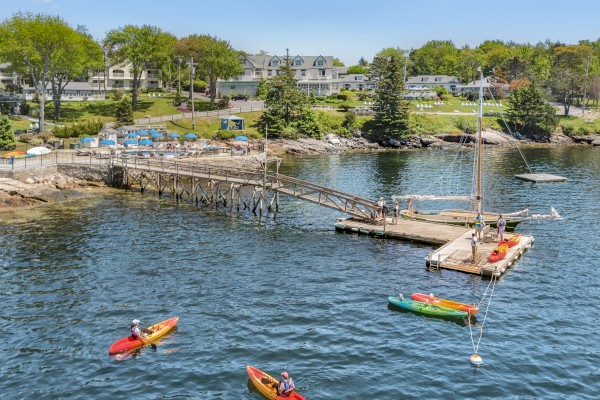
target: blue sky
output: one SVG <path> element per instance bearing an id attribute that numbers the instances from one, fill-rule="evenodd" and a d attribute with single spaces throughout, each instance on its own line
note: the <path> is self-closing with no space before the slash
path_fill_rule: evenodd
<path id="1" fill-rule="evenodd" d="M 512 40 L 521 43 L 534 43 L 548 39 L 574 44 L 580 39 L 597 40 L 600 36 L 600 0 L 582 0 L 571 2 L 551 0 L 505 0 L 501 1 L 471 0 L 365 0 L 359 1 L 303 0 L 299 1 L 281 0 L 172 0 L 106 0 L 100 1 L 78 0 L 0 0 L 1 17 L 6 18 L 19 11 L 30 11 L 36 13 L 58 14 L 73 26 L 85 25 L 95 38 L 102 39 L 108 30 L 128 24 L 153 24 L 179 37 L 194 33 L 201 34 L 206 33 L 229 41 L 234 48 L 252 53 L 264 50 L 271 54 L 284 54 L 287 47 L 292 55 L 329 55 L 340 58 L 347 66 L 356 64 L 361 56 L 370 61 L 377 52 L 385 47 L 416 48 L 431 40 L 451 40 L 459 47 L 466 44 L 476 46 L 486 39 Z"/>

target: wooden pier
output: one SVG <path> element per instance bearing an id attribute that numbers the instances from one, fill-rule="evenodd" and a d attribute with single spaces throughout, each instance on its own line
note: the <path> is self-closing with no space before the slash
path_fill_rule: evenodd
<path id="1" fill-rule="evenodd" d="M 485 276 L 500 276 L 533 244 L 533 236 L 522 235 L 519 244 L 509 249 L 505 258 L 495 263 L 490 263 L 488 259 L 489 255 L 497 246 L 498 240 L 485 235 L 485 240 L 478 242 L 478 249 L 475 262 L 472 263 L 471 239 L 474 229 L 455 225 L 441 224 L 405 219 L 398 220 L 398 224 L 391 224 L 391 218 L 387 219 L 385 227 L 381 221 L 376 224 L 350 218 L 338 221 L 335 226 L 336 230 L 348 233 L 362 234 L 427 244 L 441 245 L 441 247 L 429 254 L 426 260 L 426 265 L 431 268 L 441 268 Z M 504 233 L 506 239 L 515 234 Z"/>

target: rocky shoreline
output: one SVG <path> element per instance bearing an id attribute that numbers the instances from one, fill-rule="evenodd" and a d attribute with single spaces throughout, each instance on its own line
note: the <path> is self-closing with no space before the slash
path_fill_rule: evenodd
<path id="1" fill-rule="evenodd" d="M 275 139 L 268 142 L 268 156 L 335 154 L 350 152 L 365 152 L 392 151 L 401 149 L 443 148 L 475 145 L 475 135 L 439 134 L 434 136 L 418 137 L 416 136 L 400 140 L 391 140 L 381 145 L 370 141 L 362 137 L 338 137 L 334 135 L 328 135 L 322 140 L 303 138 L 296 140 Z M 37 175 L 33 174 L 26 177 L 0 178 L 0 209 L 6 209 L 35 206 L 84 196 L 98 186 L 106 186 L 97 175 L 91 180 L 76 178 L 63 171 Z M 523 145 L 569 145 L 584 144 L 600 146 L 600 136 L 571 137 L 560 134 L 554 135 L 547 143 L 519 140 L 502 132 L 487 130 L 482 133 L 486 144 L 501 146 L 518 144 Z M 245 156 L 228 156 L 193 160 L 189 161 L 217 165 L 226 164 L 235 168 L 254 169 L 261 168 L 262 153 L 253 152 Z"/>

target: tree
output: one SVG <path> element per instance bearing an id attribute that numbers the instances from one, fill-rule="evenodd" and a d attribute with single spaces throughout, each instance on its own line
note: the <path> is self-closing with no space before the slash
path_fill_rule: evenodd
<path id="1" fill-rule="evenodd" d="M 52 77 L 63 69 L 69 53 L 79 48 L 77 44 L 78 38 L 73 29 L 58 16 L 27 13 L 16 13 L 12 18 L 4 20 L 0 26 L 0 59 L 11 63 L 12 67 L 19 72 L 25 73 L 30 77 L 31 83 L 40 102 L 39 125 L 40 132 L 45 131 L 45 102 L 47 86 L 50 82 Z"/>
<path id="2" fill-rule="evenodd" d="M 298 89 L 293 69 L 291 67 L 289 57 L 286 57 L 285 64 L 279 69 L 279 74 L 271 79 L 267 82 L 268 90 L 268 96 L 265 102 L 266 111 L 260 116 L 255 125 L 259 131 L 263 132 L 267 126 L 269 134 L 273 133 L 277 136 L 284 136 L 293 133 L 297 133 L 308 134 L 312 136 L 320 135 L 320 129 L 316 121 L 315 115 L 311 108 L 310 101 L 307 95 Z"/>
<path id="3" fill-rule="evenodd" d="M 138 26 L 132 25 L 125 26 L 109 31 L 104 41 L 104 45 L 108 50 L 108 54 L 111 60 L 115 64 L 129 63 L 133 74 L 132 87 L 132 108 L 135 110 L 137 106 L 138 90 L 140 86 L 140 82 L 143 71 L 150 68 L 160 68 L 165 63 L 169 61 L 173 52 L 173 48 L 176 38 L 170 34 L 163 32 L 160 28 L 149 25 Z"/>
<path id="4" fill-rule="evenodd" d="M 12 150 L 16 148 L 15 136 L 10 124 L 8 117 L 5 115 L 0 115 L 0 149 L 8 150 Z"/>
<path id="5" fill-rule="evenodd" d="M 339 59 L 337 58 L 334 58 L 333 61 L 333 66 L 342 67 L 346 65 Z"/>
<path id="6" fill-rule="evenodd" d="M 193 57 L 197 65 L 196 73 L 208 82 L 210 90 L 210 97 L 211 107 L 213 106 L 217 95 L 216 86 L 217 79 L 229 79 L 237 76 L 243 73 L 243 69 L 238 52 L 232 48 L 229 42 L 207 35 L 190 35 L 179 40 L 176 46 L 177 53 L 189 57 Z"/>
<path id="7" fill-rule="evenodd" d="M 396 57 L 391 57 L 385 61 L 386 67 L 381 78 L 377 83 L 376 89 L 375 106 L 375 115 L 371 123 L 371 130 L 377 138 L 383 140 L 406 136 L 409 134 L 409 110 L 408 103 L 403 100 L 404 85 L 403 78 L 403 66 Z M 381 64 L 381 60 L 374 60 L 374 64 L 376 63 Z"/>
<path id="8" fill-rule="evenodd" d="M 368 62 L 365 58 L 361 56 L 361 57 L 358 62 L 358 66 L 359 65 L 363 67 L 367 67 L 368 66 Z"/>
<path id="9" fill-rule="evenodd" d="M 354 65 L 356 66 L 351 66 L 347 68 L 347 74 L 360 74 L 367 75 L 369 72 L 370 71 L 366 68 L 359 65 Z"/>
<path id="10" fill-rule="evenodd" d="M 554 60 L 548 83 L 550 89 L 554 99 L 562 103 L 564 108 L 564 115 L 567 116 L 574 99 L 582 96 L 585 83 L 585 62 L 590 52 L 590 47 L 578 45 L 576 46 L 556 46 L 553 50 Z"/>
<path id="11" fill-rule="evenodd" d="M 50 77 L 54 107 L 54 120 L 60 120 L 61 99 L 63 91 L 67 84 L 74 79 L 81 76 L 87 70 L 103 66 L 103 54 L 99 45 L 87 32 L 84 27 L 78 27 L 78 30 L 71 29 L 66 31 L 63 37 L 67 45 L 60 49 L 53 61 L 53 67 Z"/>
<path id="12" fill-rule="evenodd" d="M 268 94 L 268 89 L 266 79 L 262 78 L 261 78 L 257 85 L 256 94 L 259 99 L 264 100 L 267 98 Z"/>
<path id="13" fill-rule="evenodd" d="M 541 134 L 548 135 L 555 129 L 558 124 L 558 119 L 555 111 L 553 107 L 547 103 L 542 91 L 539 87 L 533 83 L 529 85 L 522 84 L 514 89 L 508 99 L 507 113 L 509 121 L 515 124 L 515 128 L 528 137 L 532 138 L 536 135 Z"/>
<path id="14" fill-rule="evenodd" d="M 384 48 L 376 54 L 370 67 L 369 71 L 369 75 L 371 80 L 375 81 L 381 78 L 385 73 L 388 67 L 388 59 L 393 58 L 399 62 L 399 60 L 404 59 L 406 52 L 399 48 Z"/>
<path id="15" fill-rule="evenodd" d="M 132 125 L 134 122 L 132 106 L 127 96 L 123 96 L 122 100 L 120 102 L 117 107 L 115 112 L 115 116 L 118 122 L 122 125 Z"/>
<path id="16" fill-rule="evenodd" d="M 459 71 L 459 57 L 460 51 L 455 46 L 453 42 L 449 40 L 443 41 L 438 41 L 434 40 L 428 42 L 422 47 L 411 52 L 410 58 L 411 60 L 411 74 L 416 75 L 429 75 L 433 74 L 458 75 Z"/>

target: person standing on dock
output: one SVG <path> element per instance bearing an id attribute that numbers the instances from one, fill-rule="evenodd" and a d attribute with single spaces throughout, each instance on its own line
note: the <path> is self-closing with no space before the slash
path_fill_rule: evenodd
<path id="1" fill-rule="evenodd" d="M 477 215 L 474 219 L 475 223 L 474 221 L 475 232 L 477 233 L 477 237 L 481 242 L 481 234 L 483 230 L 485 224 L 482 217 L 480 213 L 477 213 Z"/>
<path id="2" fill-rule="evenodd" d="M 499 239 L 499 242 L 503 241 L 503 238 L 506 226 L 506 222 L 502 215 L 500 213 L 497 223 L 497 231 Z"/>
<path id="3" fill-rule="evenodd" d="M 471 263 L 475 263 L 476 259 L 477 245 L 477 238 L 475 232 L 474 234 L 473 232 L 471 241 L 472 255 L 472 259 Z"/>
<path id="4" fill-rule="evenodd" d="M 383 209 L 385 205 L 385 201 L 384 201 L 383 197 L 380 197 L 379 201 L 377 203 L 379 209 L 378 210 L 378 215 L 376 216 L 383 216 Z"/>
<path id="5" fill-rule="evenodd" d="M 393 214 L 393 224 L 398 224 L 399 212 L 399 205 L 397 201 L 395 203 L 394 201 Z"/>

